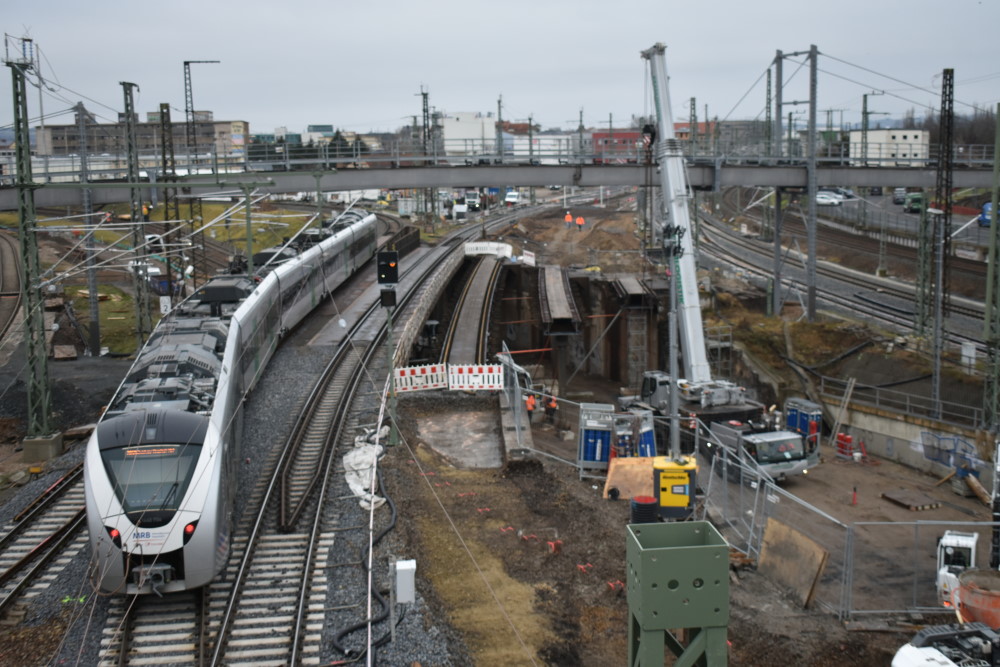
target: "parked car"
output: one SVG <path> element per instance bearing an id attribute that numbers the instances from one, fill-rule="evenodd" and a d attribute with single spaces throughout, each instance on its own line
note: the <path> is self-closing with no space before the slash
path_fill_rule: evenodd
<path id="1" fill-rule="evenodd" d="M 883 190 L 882 186 L 871 186 L 868 192 L 869 196 L 883 196 Z"/>
<path id="2" fill-rule="evenodd" d="M 843 200 L 842 198 L 833 193 L 821 191 L 816 194 L 815 200 L 817 205 L 829 205 L 838 206 L 842 204 Z"/>
<path id="3" fill-rule="evenodd" d="M 906 197 L 907 192 L 905 188 L 895 188 L 893 192 L 893 204 L 899 205 L 904 204 Z"/>

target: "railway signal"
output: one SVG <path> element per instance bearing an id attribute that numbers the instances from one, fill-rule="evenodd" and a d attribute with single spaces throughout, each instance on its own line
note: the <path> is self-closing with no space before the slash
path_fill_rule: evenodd
<path id="1" fill-rule="evenodd" d="M 396 284 L 398 281 L 398 251 L 381 251 L 377 253 L 377 282 L 380 284 Z"/>

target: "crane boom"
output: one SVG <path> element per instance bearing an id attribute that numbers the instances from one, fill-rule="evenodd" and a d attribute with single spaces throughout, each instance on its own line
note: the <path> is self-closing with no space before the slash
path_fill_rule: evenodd
<path id="1" fill-rule="evenodd" d="M 688 208 L 689 191 L 684 157 L 674 131 L 665 60 L 665 44 L 658 43 L 640 54 L 649 61 L 658 127 L 656 147 L 664 209 L 659 231 L 664 244 L 675 248 L 673 255 L 673 271 L 678 280 L 678 313 L 683 347 L 684 371 L 689 382 L 698 385 L 710 383 L 712 379 L 706 351 L 697 285 L 697 277 L 693 243 L 693 233 Z"/>

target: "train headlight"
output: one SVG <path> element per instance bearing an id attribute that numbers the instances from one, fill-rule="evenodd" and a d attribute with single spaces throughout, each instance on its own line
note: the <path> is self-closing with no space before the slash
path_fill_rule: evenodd
<path id="1" fill-rule="evenodd" d="M 187 544 L 190 539 L 193 535 L 195 531 L 198 521 L 193 521 L 185 526 L 183 530 L 183 544 Z"/>
<path id="2" fill-rule="evenodd" d="M 117 548 L 122 549 L 122 543 L 120 531 L 118 529 L 109 527 L 106 526 L 106 529 L 113 543 Z"/>

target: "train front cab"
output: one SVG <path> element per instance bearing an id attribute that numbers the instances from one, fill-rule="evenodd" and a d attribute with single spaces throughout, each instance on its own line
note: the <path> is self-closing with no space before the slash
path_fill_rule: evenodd
<path id="1" fill-rule="evenodd" d="M 101 422 L 94 434 L 98 446 L 88 448 L 87 504 L 90 535 L 95 559 L 95 576 L 102 592 L 131 594 L 166 593 L 194 588 L 210 582 L 220 566 L 219 536 L 228 537 L 224 498 L 219 485 L 222 456 L 214 455 L 204 443 L 218 440 L 211 433 L 205 416 L 168 410 L 138 410 Z"/>

